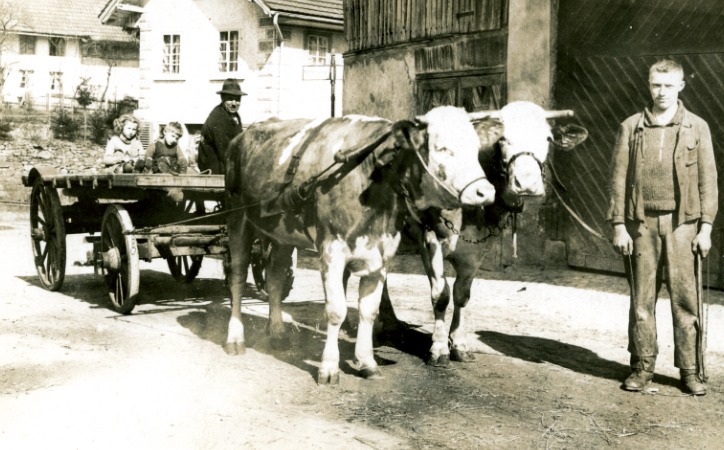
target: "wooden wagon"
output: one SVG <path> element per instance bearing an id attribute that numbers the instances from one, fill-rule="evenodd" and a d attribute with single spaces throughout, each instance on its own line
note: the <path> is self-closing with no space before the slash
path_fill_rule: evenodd
<path id="1" fill-rule="evenodd" d="M 226 256 L 228 247 L 225 219 L 222 209 L 224 191 L 224 175 L 110 174 L 58 174 L 56 170 L 39 167 L 32 169 L 22 180 L 24 185 L 32 188 L 30 196 L 30 233 L 35 264 L 41 285 L 51 291 L 60 290 L 64 281 L 66 261 L 66 234 L 88 234 L 85 241 L 93 244 L 92 262 L 97 272 L 104 276 L 113 310 L 126 315 L 133 310 L 138 300 L 140 276 L 140 261 L 150 261 L 155 258 L 165 258 L 171 274 L 180 283 L 190 283 L 198 274 L 204 257 L 214 255 Z M 258 249 L 252 267 L 257 287 L 263 290 L 263 249 Z M 183 201 L 176 201 L 179 192 L 183 194 Z M 175 189 L 174 197 L 168 194 Z"/>

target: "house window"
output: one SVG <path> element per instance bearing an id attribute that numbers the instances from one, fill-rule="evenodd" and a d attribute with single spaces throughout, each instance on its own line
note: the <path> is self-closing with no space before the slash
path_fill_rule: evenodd
<path id="1" fill-rule="evenodd" d="M 19 53 L 25 55 L 35 55 L 36 38 L 35 36 L 25 35 L 19 35 Z"/>
<path id="2" fill-rule="evenodd" d="M 177 74 L 180 70 L 180 35 L 163 35 L 164 42 L 163 59 L 163 73 L 172 73 Z"/>
<path id="3" fill-rule="evenodd" d="M 309 63 L 312 65 L 327 65 L 329 53 L 329 38 L 326 36 L 315 35 L 309 34 L 306 39 L 307 48 L 309 55 Z"/>
<path id="4" fill-rule="evenodd" d="M 65 56 L 66 42 L 65 38 L 57 37 L 50 37 L 49 40 L 49 56 Z"/>
<path id="5" fill-rule="evenodd" d="M 29 87 L 30 79 L 31 74 L 32 76 L 33 71 L 31 70 L 20 70 L 20 88 L 25 88 Z"/>
<path id="6" fill-rule="evenodd" d="M 50 90 L 53 91 L 62 91 L 62 72 L 50 72 Z"/>
<path id="7" fill-rule="evenodd" d="M 219 71 L 222 72 L 232 72 L 238 70 L 239 33 L 238 31 L 224 31 L 220 33 L 220 48 Z"/>

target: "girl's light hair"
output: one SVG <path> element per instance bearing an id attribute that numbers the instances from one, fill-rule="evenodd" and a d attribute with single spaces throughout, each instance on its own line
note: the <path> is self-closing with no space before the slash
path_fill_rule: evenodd
<path id="1" fill-rule="evenodd" d="M 134 115 L 130 114 L 124 114 L 116 118 L 113 122 L 113 131 L 115 135 L 120 135 L 126 122 L 134 122 L 140 130 L 140 121 Z"/>

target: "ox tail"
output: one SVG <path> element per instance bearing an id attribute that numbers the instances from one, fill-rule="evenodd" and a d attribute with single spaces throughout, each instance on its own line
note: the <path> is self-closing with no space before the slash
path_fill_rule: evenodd
<path id="1" fill-rule="evenodd" d="M 242 183 L 241 171 L 244 145 L 243 146 L 244 132 L 234 138 L 229 144 L 226 154 L 227 154 L 227 160 L 225 176 L 225 186 L 227 194 L 231 196 L 239 195 L 242 191 L 241 183 Z"/>

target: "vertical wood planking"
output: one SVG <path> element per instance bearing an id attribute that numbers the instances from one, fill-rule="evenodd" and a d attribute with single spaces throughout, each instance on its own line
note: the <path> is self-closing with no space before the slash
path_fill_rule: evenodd
<path id="1" fill-rule="evenodd" d="M 345 33 L 351 50 L 362 50 L 417 40 L 458 33 L 468 33 L 502 28 L 507 22 L 507 0 L 345 0 L 343 13 L 346 25 Z"/>

